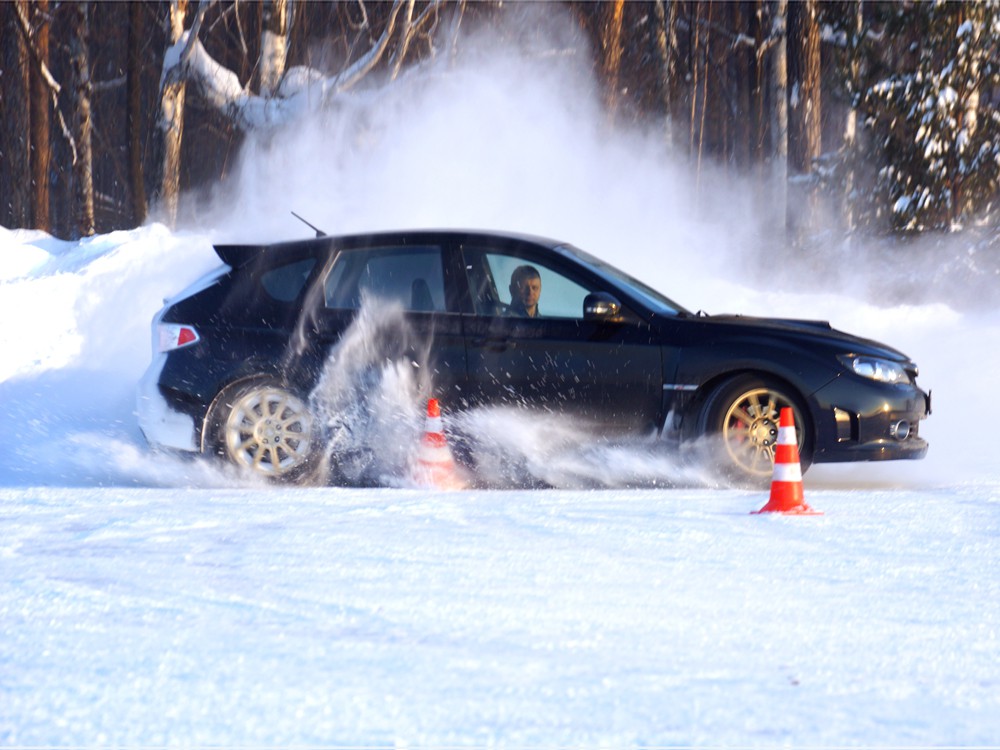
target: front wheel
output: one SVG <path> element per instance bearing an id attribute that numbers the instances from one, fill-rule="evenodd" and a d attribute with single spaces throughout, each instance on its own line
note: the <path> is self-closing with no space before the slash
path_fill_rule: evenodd
<path id="1" fill-rule="evenodd" d="M 803 472 L 810 466 L 812 453 L 811 424 L 808 419 L 808 413 L 795 391 L 785 385 L 767 378 L 747 375 L 734 378 L 721 385 L 712 392 L 703 406 L 698 424 L 711 464 L 727 477 L 740 483 L 761 485 L 771 478 L 781 409 L 788 406 L 793 410 L 801 467 Z"/>
<path id="2" fill-rule="evenodd" d="M 211 422 L 216 452 L 230 462 L 256 476 L 272 480 L 295 481 L 303 479 L 314 465 L 316 452 L 313 422 L 313 417 L 305 401 L 285 386 L 272 380 L 260 380 L 237 386 L 220 395 L 212 412 Z"/>

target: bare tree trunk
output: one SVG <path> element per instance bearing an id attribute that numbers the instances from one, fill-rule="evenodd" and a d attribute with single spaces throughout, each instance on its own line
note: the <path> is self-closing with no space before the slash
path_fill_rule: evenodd
<path id="1" fill-rule="evenodd" d="M 744 3 L 734 2 L 729 5 L 731 27 L 738 36 L 729 57 L 728 75 L 733 91 L 735 106 L 735 116 L 733 124 L 731 145 L 733 162 L 739 170 L 745 169 L 748 162 L 750 135 L 750 96 L 751 74 L 748 62 L 747 46 L 746 42 L 749 24 L 744 15 Z"/>
<path id="2" fill-rule="evenodd" d="M 773 5 L 774 14 L 771 35 L 773 41 L 772 52 L 771 82 L 772 92 L 772 120 L 771 125 L 773 152 L 772 157 L 772 170 L 774 197 L 774 204 L 779 214 L 776 218 L 781 226 L 787 227 L 788 214 L 787 203 L 788 151 L 787 36 L 786 38 L 788 0 L 774 0 Z"/>
<path id="3" fill-rule="evenodd" d="M 458 0 L 455 10 L 449 35 L 449 48 L 448 52 L 449 58 L 449 65 L 453 67 L 457 59 L 459 31 L 466 9 L 467 0 Z"/>
<path id="4" fill-rule="evenodd" d="M 753 6 L 750 15 L 750 20 L 756 53 L 750 59 L 752 75 L 751 108 L 751 149 L 752 161 L 757 166 L 756 175 L 760 180 L 767 158 L 765 144 L 767 135 L 766 96 L 768 87 L 767 83 L 765 57 L 761 52 L 766 44 L 767 32 L 765 23 L 767 0 L 752 0 Z"/>
<path id="5" fill-rule="evenodd" d="M 664 0 L 655 0 L 655 9 L 657 20 L 657 46 L 660 57 L 661 81 L 661 97 L 664 110 L 664 139 L 668 148 L 672 148 L 674 139 L 672 116 L 672 108 L 673 104 L 672 91 L 674 81 L 676 77 L 674 58 L 677 49 L 676 24 L 677 2 L 669 2 L 669 10 L 666 10 Z"/>
<path id="6" fill-rule="evenodd" d="M 604 57 L 604 68 L 606 91 L 606 103 L 609 120 L 614 123 L 618 107 L 618 96 L 620 85 L 620 70 L 623 51 L 622 46 L 622 27 L 624 12 L 624 0 L 612 0 L 608 6 L 608 16 L 605 26 L 602 42 Z"/>
<path id="7" fill-rule="evenodd" d="M 159 127 L 163 141 L 161 175 L 159 195 L 165 222 L 172 227 L 176 224 L 179 197 L 180 165 L 186 90 L 186 81 L 179 65 L 165 71 L 161 82 Z M 169 45 L 176 49 L 184 32 L 184 24 L 187 8 L 187 0 L 171 0 L 169 11 Z"/>
<path id="8" fill-rule="evenodd" d="M 688 149 L 689 157 L 695 154 L 695 140 L 697 105 L 698 100 L 699 70 L 698 60 L 699 48 L 700 14 L 700 0 L 694 0 L 690 22 L 689 43 L 689 67 L 690 73 L 689 77 L 690 99 L 689 128 L 689 138 Z"/>
<path id="9" fill-rule="evenodd" d="M 273 96 L 277 91 L 285 71 L 287 57 L 288 37 L 290 23 L 289 12 L 289 0 L 265 0 L 262 21 L 260 92 L 263 96 Z"/>
<path id="10" fill-rule="evenodd" d="M 5 71 L 0 82 L 0 150 L 0 225 L 12 227 L 29 227 L 32 222 L 32 204 L 30 142 L 30 61 L 26 41 L 17 28 L 18 23 L 14 3 L 0 3 L 0 33 L 6 41 L 0 51 L 0 70 Z M 24 11 L 26 0 L 17 0 Z"/>
<path id="11" fill-rule="evenodd" d="M 700 177 L 704 148 L 706 121 L 706 117 L 709 106 L 708 88 L 709 72 L 709 56 L 711 52 L 711 31 L 713 4 L 708 2 L 707 9 L 707 25 L 703 47 L 704 47 L 703 63 L 701 107 L 697 155 L 696 188 L 696 194 L 700 193 Z M 697 66 L 697 57 L 695 62 Z"/>
<path id="12" fill-rule="evenodd" d="M 90 74 L 88 49 L 89 33 L 88 2 L 81 1 L 72 5 L 73 17 L 71 25 L 70 54 L 73 73 L 74 120 L 74 131 L 77 144 L 78 156 L 74 169 L 76 216 L 77 229 L 81 236 L 91 236 L 95 230 L 93 181 L 93 167 L 91 105 L 92 86 Z"/>
<path id="13" fill-rule="evenodd" d="M 820 33 L 817 0 L 800 0 L 789 5 L 789 68 L 791 84 L 789 138 L 789 155 L 790 169 L 797 175 L 812 175 L 815 160 L 822 154 L 821 125 L 821 86 Z M 810 180 L 800 180 L 796 206 L 801 205 L 801 210 L 793 211 L 790 219 L 801 233 L 813 230 L 818 220 L 819 200 L 819 186 Z"/>
<path id="14" fill-rule="evenodd" d="M 854 194 L 857 182 L 857 121 L 858 117 L 857 100 L 861 83 L 861 43 L 864 26 L 863 17 L 863 0 L 856 0 L 853 4 L 854 14 L 854 28 L 848 51 L 850 57 L 849 72 L 849 85 L 852 96 L 851 105 L 846 117 L 843 144 L 847 167 L 845 179 L 843 201 L 843 219 L 849 233 L 856 228 L 857 219 Z"/>
<path id="15" fill-rule="evenodd" d="M 979 83 L 980 75 L 978 60 L 973 54 L 969 63 L 969 78 L 959 94 L 965 102 L 962 111 L 962 126 L 970 143 L 975 138 L 978 128 L 978 111 L 981 99 Z M 973 203 L 964 198 L 964 174 L 956 169 L 953 173 L 954 186 L 950 220 L 954 223 L 968 211 L 974 210 Z M 962 5 L 959 10 L 957 24 L 960 28 L 972 13 L 977 26 L 988 27 L 986 19 L 974 18 L 982 9 Z M 969 44 L 961 46 L 969 55 Z"/>
<path id="16" fill-rule="evenodd" d="M 143 64 L 141 57 L 141 41 L 143 37 L 143 15 L 144 9 L 138 1 L 129 4 L 128 55 L 126 80 L 128 113 L 127 117 L 129 176 L 132 217 L 133 224 L 139 226 L 145 221 L 147 208 L 143 169 L 141 126 L 142 121 L 141 80 Z"/>
<path id="17" fill-rule="evenodd" d="M 35 228 L 51 232 L 50 195 L 50 164 L 51 154 L 49 108 L 51 101 L 50 87 L 43 77 L 41 65 L 49 65 L 49 41 L 48 0 L 35 0 L 33 13 L 29 14 L 34 33 L 30 43 L 34 45 L 39 64 L 30 66 L 31 179 L 32 189 L 32 223 Z M 30 4 L 24 3 L 25 8 Z"/>
<path id="18" fill-rule="evenodd" d="M 811 172 L 813 161 L 822 154 L 821 129 L 821 86 L 820 30 L 818 20 L 818 8 L 816 0 L 801 0 L 789 6 L 789 16 L 791 35 L 793 43 L 790 53 L 791 83 L 794 93 L 792 97 L 789 155 L 792 168 L 803 175 Z"/>

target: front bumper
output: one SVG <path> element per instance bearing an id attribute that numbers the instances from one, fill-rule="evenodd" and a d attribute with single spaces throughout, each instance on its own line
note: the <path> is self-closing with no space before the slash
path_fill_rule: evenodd
<path id="1" fill-rule="evenodd" d="M 818 410 L 816 445 L 813 457 L 814 463 L 914 459 L 922 459 L 928 451 L 928 443 L 919 434 L 920 422 L 930 414 L 931 404 L 930 396 L 914 385 L 887 385 L 876 383 L 866 384 L 867 388 L 859 389 L 857 380 L 849 381 L 841 377 L 815 394 Z"/>

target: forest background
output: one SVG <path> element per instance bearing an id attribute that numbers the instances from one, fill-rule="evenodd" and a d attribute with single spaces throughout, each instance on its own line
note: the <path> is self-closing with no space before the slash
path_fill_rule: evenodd
<path id="1" fill-rule="evenodd" d="M 467 51 L 472 30 L 488 24 L 525 37 L 516 41 L 528 55 L 576 59 L 592 70 L 601 88 L 607 129 L 636 128 L 657 132 L 666 153 L 689 164 L 696 179 L 709 165 L 750 182 L 791 245 L 838 242 L 861 236 L 904 246 L 915 236 L 962 234 L 971 249 L 1000 264 L 1000 2 L 883 2 L 799 0 L 551 2 L 544 11 L 563 14 L 580 32 L 559 45 L 517 18 L 539 6 L 521 2 L 221 0 L 154 2 L 56 2 L 52 0 L 1 0 L 0 13 L 0 226 L 37 228 L 70 239 L 158 220 L 172 226 L 185 217 L 182 197 L 227 181 L 241 145 L 250 133 L 289 137 L 296 119 L 320 110 L 335 114 L 340 103 L 386 87 L 412 85 L 423 70 L 444 71 Z"/>

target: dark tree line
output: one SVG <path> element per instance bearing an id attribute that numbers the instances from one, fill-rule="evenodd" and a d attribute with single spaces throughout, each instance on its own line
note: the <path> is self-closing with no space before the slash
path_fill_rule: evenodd
<path id="1" fill-rule="evenodd" d="M 668 148 L 689 160 L 697 174 L 710 161 L 757 182 L 788 228 L 800 233 L 814 230 L 824 206 L 845 232 L 945 231 L 973 220 L 997 222 L 1000 170 L 1000 0 L 964 3 L 840 0 L 636 1 L 606 0 L 548 6 L 576 23 L 591 41 L 589 62 L 602 85 L 609 127 L 640 125 L 658 127 Z M 376 75 L 381 85 L 429 58 L 461 56 L 466 32 L 480 24 L 515 23 L 525 7 L 518 3 L 416 0 L 319 2 L 296 0 L 221 0 L 118 3 L 0 0 L 0 226 L 41 228 L 66 237 L 139 225 L 151 210 L 172 222 L 180 192 L 224 180 L 246 132 L 277 127 L 301 115 L 304 96 L 312 107 L 330 106 Z"/>

